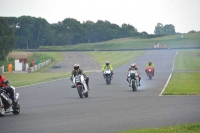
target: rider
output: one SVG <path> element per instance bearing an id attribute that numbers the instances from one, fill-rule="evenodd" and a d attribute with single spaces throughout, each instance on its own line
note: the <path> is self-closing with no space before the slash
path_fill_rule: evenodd
<path id="1" fill-rule="evenodd" d="M 108 68 L 111 70 L 111 78 L 113 75 L 113 68 L 111 64 L 110 65 L 109 61 L 105 61 L 107 62 L 103 65 L 102 70 L 102 72 L 105 79 L 104 71 L 107 67 Z"/>
<path id="2" fill-rule="evenodd" d="M 82 69 L 80 69 L 80 65 L 77 63 L 75 64 L 74 65 L 74 69 L 71 73 L 71 75 L 70 79 L 73 83 L 73 81 L 72 77 L 74 76 L 74 77 L 79 74 L 83 75 L 86 82 L 86 83 L 88 90 L 90 90 L 89 85 L 89 77 L 88 77 L 84 74 Z M 73 84 L 70 86 L 73 88 L 75 88 L 75 85 Z"/>
<path id="3" fill-rule="evenodd" d="M 147 74 L 147 70 L 149 66 L 153 68 L 153 77 L 154 75 L 154 70 L 155 72 L 154 63 L 153 65 L 152 61 L 149 61 L 146 65 L 145 73 L 146 72 Z"/>
<path id="4" fill-rule="evenodd" d="M 10 100 L 9 98 L 8 101 L 11 105 L 14 101 L 14 90 L 10 87 L 10 83 L 9 82 L 6 78 L 6 77 L 2 75 L 2 71 L 0 71 L 0 88 L 3 88 L 6 92 L 6 93 L 10 94 L 9 95 Z"/>
<path id="5" fill-rule="evenodd" d="M 141 79 L 139 70 L 138 69 L 136 66 L 136 63 L 132 63 L 131 66 L 131 68 L 129 68 L 127 76 L 127 80 L 130 84 L 130 81 L 128 79 L 128 75 L 130 70 L 137 70 L 139 73 L 138 75 L 139 79 L 139 87 L 140 85 L 140 81 Z"/>

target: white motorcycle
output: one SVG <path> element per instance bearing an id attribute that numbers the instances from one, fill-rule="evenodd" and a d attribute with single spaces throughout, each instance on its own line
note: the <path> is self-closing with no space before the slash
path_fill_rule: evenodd
<path id="1" fill-rule="evenodd" d="M 12 112 L 14 114 L 19 114 L 20 112 L 20 105 L 18 101 L 19 95 L 19 93 L 15 93 L 15 87 L 11 86 L 10 86 L 14 92 L 15 97 L 15 101 L 13 103 L 12 101 L 9 97 L 9 94 L 6 93 L 4 89 L 0 88 L 0 117 L 2 117 L 6 114 L 4 113 L 8 113 Z"/>
<path id="2" fill-rule="evenodd" d="M 112 75 L 111 74 L 111 70 L 108 68 L 107 67 L 104 71 L 104 78 L 106 82 L 107 85 L 111 83 Z"/>
<path id="3" fill-rule="evenodd" d="M 83 98 L 83 96 L 88 97 L 89 91 L 88 89 L 83 75 L 75 75 L 77 76 L 73 77 L 73 83 L 77 89 L 78 93 L 80 98 Z"/>
<path id="4" fill-rule="evenodd" d="M 129 81 L 129 86 L 130 88 L 131 86 L 133 91 L 137 91 L 139 84 L 139 71 L 135 70 L 130 70 L 128 74 L 128 79 L 130 82 Z"/>

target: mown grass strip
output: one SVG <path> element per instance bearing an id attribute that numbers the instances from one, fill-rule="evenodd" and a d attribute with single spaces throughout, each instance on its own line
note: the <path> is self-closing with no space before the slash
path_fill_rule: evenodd
<path id="1" fill-rule="evenodd" d="M 176 55 L 175 64 L 174 70 L 200 70 L 200 50 L 198 49 L 194 50 L 180 50 L 177 56 Z"/>
<path id="2" fill-rule="evenodd" d="M 5 73 L 4 75 L 6 76 L 12 86 L 17 87 L 28 85 L 44 82 L 58 79 L 65 78 L 70 76 L 70 73 L 10 73 L 12 74 Z"/>
<path id="3" fill-rule="evenodd" d="M 175 60 L 175 65 L 174 70 L 181 70 L 181 72 L 173 72 L 170 81 L 165 89 L 165 90 L 163 93 L 163 95 L 200 95 L 200 76 L 200 72 L 184 72 L 185 69 L 185 71 L 196 70 L 200 70 L 200 50 L 196 49 L 198 50 L 180 50 Z"/>
<path id="4" fill-rule="evenodd" d="M 193 123 L 191 124 L 183 124 L 172 126 L 165 126 L 158 128 L 138 128 L 130 130 L 118 132 L 115 133 L 199 133 L 200 131 L 200 123 Z"/>
<path id="5" fill-rule="evenodd" d="M 129 62 L 135 59 L 145 53 L 145 51 L 122 51 L 124 52 L 118 51 L 112 51 L 106 52 L 100 51 L 102 52 L 98 51 L 100 52 L 86 52 L 89 54 L 93 56 L 95 61 L 99 63 L 100 67 L 102 67 L 103 63 L 104 65 L 106 61 L 109 61 L 110 63 L 113 67 L 114 68 L 116 68 Z"/>
<path id="6" fill-rule="evenodd" d="M 200 77 L 200 71 L 199 73 L 189 72 L 187 73 L 173 73 L 169 83 L 166 88 L 163 94 L 164 95 L 200 95 L 200 81 L 199 83 Z"/>

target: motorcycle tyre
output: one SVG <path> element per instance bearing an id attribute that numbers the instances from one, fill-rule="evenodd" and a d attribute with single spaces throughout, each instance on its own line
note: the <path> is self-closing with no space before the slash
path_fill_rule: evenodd
<path id="1" fill-rule="evenodd" d="M 136 81 L 132 80 L 132 89 L 133 91 L 137 91 L 137 86 L 136 88 L 135 82 Z"/>
<path id="2" fill-rule="evenodd" d="M 152 78 L 152 72 L 150 73 L 148 73 L 149 79 L 150 81 Z"/>
<path id="3" fill-rule="evenodd" d="M 110 84 L 110 77 L 108 76 L 106 76 L 106 83 L 107 85 Z"/>
<path id="4" fill-rule="evenodd" d="M 80 98 L 83 98 L 83 91 L 82 86 L 78 86 L 77 89 L 78 93 Z"/>
<path id="5" fill-rule="evenodd" d="M 85 92 L 83 95 L 86 97 L 88 97 L 88 92 Z"/>
<path id="6" fill-rule="evenodd" d="M 12 113 L 16 115 L 20 113 L 20 104 L 17 104 L 16 107 L 13 107 L 13 112 Z"/>
<path id="7" fill-rule="evenodd" d="M 0 117 L 4 117 L 5 113 L 5 109 L 3 108 L 1 108 L 0 111 Z"/>

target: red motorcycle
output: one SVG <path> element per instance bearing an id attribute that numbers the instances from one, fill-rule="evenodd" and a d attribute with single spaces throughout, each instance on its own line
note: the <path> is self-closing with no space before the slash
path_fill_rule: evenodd
<path id="1" fill-rule="evenodd" d="M 151 80 L 153 76 L 153 67 L 149 66 L 147 69 L 147 75 L 149 78 Z"/>

